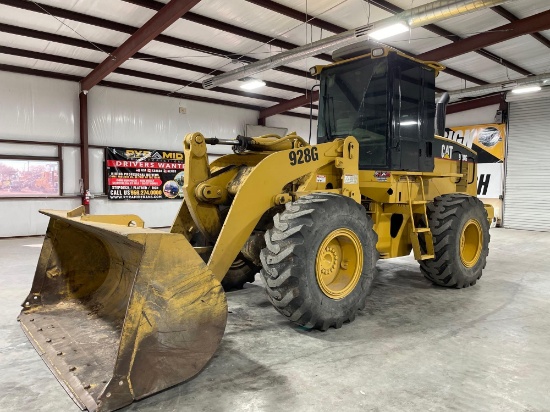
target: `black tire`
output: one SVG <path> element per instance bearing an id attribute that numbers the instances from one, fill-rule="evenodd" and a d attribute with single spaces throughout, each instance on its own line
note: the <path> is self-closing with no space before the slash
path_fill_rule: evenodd
<path id="1" fill-rule="evenodd" d="M 274 217 L 274 227 L 265 233 L 266 247 L 260 254 L 263 269 L 261 273 L 266 285 L 267 295 L 276 310 L 297 324 L 312 329 L 326 330 L 331 327 L 340 328 L 344 322 L 350 322 L 354 320 L 358 310 L 364 308 L 366 299 L 371 291 L 376 272 L 376 262 L 379 256 L 376 248 L 377 238 L 371 219 L 367 216 L 363 207 L 350 198 L 332 194 L 317 193 L 303 196 L 295 202 L 287 203 L 285 210 Z M 339 299 L 332 299 L 321 290 L 316 275 L 316 259 L 318 251 L 324 239 L 335 230 L 344 228 L 349 230 L 356 235 L 362 246 L 363 266 L 356 286 L 345 296 Z"/>
<path id="2" fill-rule="evenodd" d="M 419 261 L 421 270 L 425 277 L 437 285 L 448 287 L 463 288 L 475 285 L 477 281 L 481 276 L 486 264 L 486 260 L 489 250 L 488 246 L 490 239 L 488 217 L 482 202 L 478 198 L 462 194 L 448 194 L 436 198 L 428 206 L 428 212 L 429 226 L 433 235 L 435 258 Z M 460 245 L 462 233 L 467 223 L 473 221 L 478 223 L 482 237 L 480 242 L 479 257 L 473 259 L 470 267 L 466 266 L 461 259 Z"/>
<path id="3" fill-rule="evenodd" d="M 221 284 L 225 292 L 242 289 L 245 283 L 253 283 L 255 280 L 255 275 L 260 271 L 260 267 L 254 264 L 239 254 L 231 266 L 223 279 L 222 279 Z M 192 238 L 190 242 L 192 246 L 205 246 L 207 243 L 202 235 L 198 231 Z M 203 261 L 207 264 L 211 255 L 211 251 L 200 254 Z"/>
<path id="4" fill-rule="evenodd" d="M 221 282 L 224 291 L 238 290 L 243 289 L 244 284 L 249 283 L 253 283 L 255 279 L 255 275 L 260 271 L 260 267 L 255 265 L 244 258 L 237 257 L 225 276 Z"/>

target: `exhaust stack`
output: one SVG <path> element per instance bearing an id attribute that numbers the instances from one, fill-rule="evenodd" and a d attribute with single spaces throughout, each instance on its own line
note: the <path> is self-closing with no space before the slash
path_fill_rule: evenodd
<path id="1" fill-rule="evenodd" d="M 436 105 L 435 122 L 435 133 L 436 135 L 444 137 L 445 132 L 446 112 L 446 107 L 449 102 L 450 98 L 449 93 L 445 92 L 441 96 L 439 100 Z"/>

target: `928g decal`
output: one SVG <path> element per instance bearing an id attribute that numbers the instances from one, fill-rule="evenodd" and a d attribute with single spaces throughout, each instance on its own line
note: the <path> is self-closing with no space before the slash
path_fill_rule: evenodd
<path id="1" fill-rule="evenodd" d="M 298 164 L 302 164 L 318 160 L 318 154 L 317 147 L 310 147 L 312 148 L 305 147 L 307 148 L 296 149 L 298 150 L 289 152 L 290 166 L 294 166 Z"/>

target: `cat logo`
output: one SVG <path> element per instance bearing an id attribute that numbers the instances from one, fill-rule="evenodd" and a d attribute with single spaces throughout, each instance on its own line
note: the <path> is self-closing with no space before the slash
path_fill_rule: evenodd
<path id="1" fill-rule="evenodd" d="M 447 159 L 452 159 L 453 147 L 452 145 L 447 145 L 443 144 L 441 150 L 441 157 Z"/>

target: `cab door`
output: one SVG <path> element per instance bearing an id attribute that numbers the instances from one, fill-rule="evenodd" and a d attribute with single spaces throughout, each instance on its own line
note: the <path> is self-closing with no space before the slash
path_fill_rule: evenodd
<path id="1" fill-rule="evenodd" d="M 432 143 L 434 136 L 435 96 L 435 73 L 432 69 L 400 56 L 395 56 L 396 60 L 393 66 L 393 94 L 392 101 L 393 105 L 391 151 L 392 169 L 396 170 L 419 171 L 433 171 L 433 165 Z"/>

